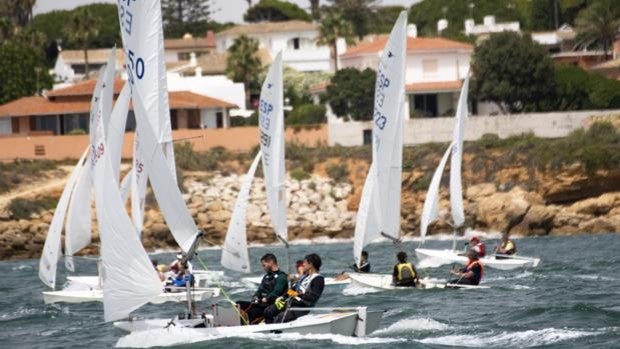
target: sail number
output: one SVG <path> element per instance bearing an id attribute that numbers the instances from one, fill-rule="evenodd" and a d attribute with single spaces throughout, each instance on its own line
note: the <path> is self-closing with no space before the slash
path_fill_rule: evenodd
<path id="1" fill-rule="evenodd" d="M 133 74 L 140 80 L 142 79 L 145 73 L 145 63 L 143 58 L 136 56 L 134 52 L 130 49 L 128 49 L 128 57 L 131 66 L 128 70 L 129 74 L 129 79 L 132 84 L 134 83 Z"/>
<path id="2" fill-rule="evenodd" d="M 93 167 L 104 154 L 105 152 L 105 146 L 103 142 L 102 142 L 98 144 L 100 145 L 94 146 L 96 145 L 91 145 L 91 161 L 93 165 Z"/>

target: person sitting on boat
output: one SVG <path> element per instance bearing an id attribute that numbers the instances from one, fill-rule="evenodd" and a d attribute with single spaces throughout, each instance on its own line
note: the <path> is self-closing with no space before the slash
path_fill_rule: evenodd
<path id="1" fill-rule="evenodd" d="M 448 281 L 448 284 L 469 285 L 479 285 L 480 282 L 483 276 L 483 266 L 479 259 L 478 253 L 474 249 L 470 248 L 467 252 L 468 262 L 466 266 L 460 269 L 454 269 L 450 271 L 451 274 L 456 276 L 459 278 Z"/>
<path id="2" fill-rule="evenodd" d="M 363 250 L 361 253 L 361 258 L 359 267 L 358 268 L 357 264 L 352 265 L 352 267 L 356 273 L 369 273 L 371 268 L 370 264 L 368 260 L 368 255 L 367 251 Z"/>
<path id="3" fill-rule="evenodd" d="M 486 244 L 477 237 L 475 236 L 470 239 L 469 246 L 469 248 L 472 249 L 477 252 L 479 258 L 481 258 L 485 257 L 486 253 Z"/>
<path id="4" fill-rule="evenodd" d="M 296 263 L 296 269 L 297 273 L 293 275 L 289 275 L 289 280 L 291 284 L 292 285 L 296 283 L 304 274 L 303 265 L 303 261 L 301 260 L 297 260 Z"/>
<path id="5" fill-rule="evenodd" d="M 189 269 L 188 262 L 183 263 L 181 262 L 177 264 L 177 268 L 178 272 L 172 277 L 168 281 L 166 285 L 167 286 L 181 287 L 185 288 L 188 280 L 189 280 L 191 286 L 193 286 L 195 282 L 194 276 Z M 170 288 L 166 288 L 167 293 L 173 290 Z"/>
<path id="6" fill-rule="evenodd" d="M 418 273 L 412 263 L 407 262 L 407 254 L 403 251 L 399 251 L 397 257 L 398 263 L 394 266 L 393 273 L 393 284 L 398 287 L 416 287 L 419 281 Z"/>
<path id="7" fill-rule="evenodd" d="M 268 306 L 272 305 L 276 299 L 286 293 L 288 286 L 288 279 L 287 274 L 280 270 L 276 256 L 270 253 L 266 253 L 261 259 L 262 267 L 265 273 L 257 290 L 254 294 L 250 302 L 244 301 L 237 302 L 242 312 L 247 315 L 247 323 L 252 324 L 262 321 L 264 311 Z"/>
<path id="8" fill-rule="evenodd" d="M 176 256 L 176 260 L 171 263 L 168 268 L 168 269 L 176 275 L 179 273 L 184 256 L 183 252 L 179 252 Z M 193 268 L 192 264 L 188 261 L 186 261 L 186 266 L 190 273 L 192 273 L 193 269 Z"/>
<path id="9" fill-rule="evenodd" d="M 509 255 L 513 255 L 517 252 L 516 245 L 510 238 L 509 240 L 509 235 L 507 231 L 503 231 L 502 236 L 501 245 L 495 249 L 495 253 L 498 254 Z M 505 259 L 510 257 L 502 256 L 496 256 L 496 259 Z"/>
<path id="10" fill-rule="evenodd" d="M 303 261 L 304 274 L 292 288 L 287 291 L 286 295 L 278 298 L 274 304 L 265 309 L 264 315 L 266 323 L 279 323 L 292 321 L 300 317 L 309 313 L 308 311 L 288 310 L 290 308 L 309 308 L 314 307 L 320 298 L 324 289 L 325 282 L 324 278 L 319 272 L 322 262 L 319 255 L 313 253 L 306 256 Z"/>

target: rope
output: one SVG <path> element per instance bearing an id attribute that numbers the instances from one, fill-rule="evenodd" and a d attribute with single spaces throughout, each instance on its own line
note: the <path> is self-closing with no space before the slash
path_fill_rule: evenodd
<path id="1" fill-rule="evenodd" d="M 248 325 L 248 321 L 246 319 L 241 313 L 236 303 L 231 299 L 217 279 L 214 280 L 214 281 L 216 285 L 220 290 L 222 294 L 225 298 L 233 307 L 237 313 L 244 324 L 244 325 Z M 208 269 L 206 265 L 197 253 L 196 257 L 199 262 L 205 271 L 209 270 Z"/>

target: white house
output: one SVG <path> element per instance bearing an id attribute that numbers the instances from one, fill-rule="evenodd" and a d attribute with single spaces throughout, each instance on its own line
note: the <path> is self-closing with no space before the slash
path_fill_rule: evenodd
<path id="1" fill-rule="evenodd" d="M 432 117 L 454 115 L 462 82 L 468 72 L 470 64 L 470 57 L 473 51 L 473 46 L 469 44 L 438 37 L 416 37 L 415 25 L 410 25 L 408 29 L 406 71 L 406 92 L 408 96 L 409 117 Z M 388 39 L 387 35 L 378 35 L 350 48 L 344 53 L 340 55 L 341 68 L 351 67 L 362 70 L 368 68 L 376 70 L 380 57 Z"/>
<path id="2" fill-rule="evenodd" d="M 83 50 L 63 50 L 59 52 L 54 68 L 50 71 L 56 83 L 73 83 L 84 79 L 86 58 Z M 96 73 L 103 65 L 107 63 L 111 49 L 87 49 L 89 68 L 89 74 Z M 125 61 L 124 54 L 122 49 L 116 49 L 116 61 L 117 73 L 120 73 L 123 69 Z"/>
<path id="3" fill-rule="evenodd" d="M 165 61 L 168 62 L 173 62 L 189 60 L 192 53 L 196 58 L 210 53 L 215 50 L 215 36 L 212 31 L 208 31 L 206 35 L 202 37 L 194 37 L 190 34 L 185 34 L 182 38 L 174 39 L 164 39 Z"/>
<path id="4" fill-rule="evenodd" d="M 330 57 L 330 49 L 326 46 L 319 46 L 316 42 L 318 35 L 317 24 L 298 20 L 291 21 L 251 23 L 238 25 L 216 34 L 216 46 L 218 52 L 225 52 L 239 36 L 244 35 L 257 40 L 260 46 L 268 51 L 272 60 L 281 51 L 284 64 L 299 71 L 332 71 L 333 69 Z"/>

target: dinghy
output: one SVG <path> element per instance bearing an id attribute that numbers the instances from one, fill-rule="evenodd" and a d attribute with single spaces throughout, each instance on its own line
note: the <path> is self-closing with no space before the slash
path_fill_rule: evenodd
<path id="1" fill-rule="evenodd" d="M 462 228 L 465 222 L 462 197 L 461 168 L 465 120 L 468 114 L 468 104 L 469 74 L 467 74 L 461 90 L 457 107 L 455 127 L 453 133 L 453 140 L 444 154 L 431 180 L 424 203 L 420 226 L 421 246 L 423 243 L 430 223 L 438 218 L 439 194 L 439 187 L 445 166 L 449 156 L 451 161 L 450 170 L 450 202 L 453 225 L 455 229 L 452 250 L 438 250 L 418 248 L 415 251 L 418 261 L 418 268 L 437 267 L 453 263 L 467 264 L 468 258 L 456 251 L 456 230 Z M 536 258 L 509 256 L 497 260 L 493 254 L 479 259 L 483 265 L 496 269 L 505 270 L 512 270 L 521 268 L 536 267 L 540 260 Z"/>
<path id="2" fill-rule="evenodd" d="M 332 286 L 349 284 L 351 281 L 350 279 L 338 280 L 336 278 L 332 277 L 324 277 L 325 282 L 325 286 Z M 262 276 L 259 276 L 255 277 L 245 277 L 241 279 L 243 282 L 248 283 L 255 285 L 260 285 L 260 284 L 262 280 Z"/>
<path id="3" fill-rule="evenodd" d="M 350 273 L 351 283 L 351 288 L 359 287 L 372 288 L 379 290 L 412 290 L 417 288 L 409 287 L 398 287 L 393 284 L 391 275 L 382 274 L 360 273 Z M 465 285 L 449 283 L 445 281 L 436 280 L 428 278 L 421 279 L 418 288 L 421 289 L 447 288 L 468 289 L 487 289 L 491 287 L 482 285 Z"/>

